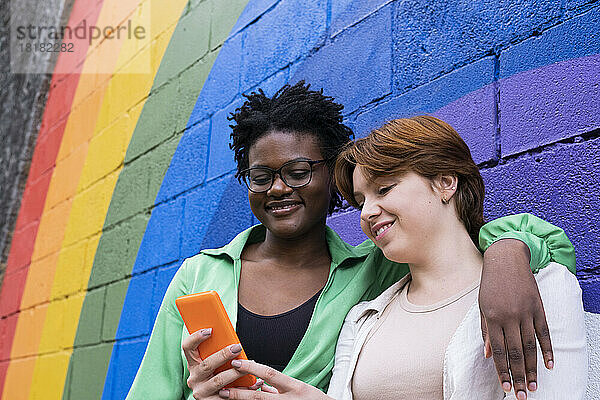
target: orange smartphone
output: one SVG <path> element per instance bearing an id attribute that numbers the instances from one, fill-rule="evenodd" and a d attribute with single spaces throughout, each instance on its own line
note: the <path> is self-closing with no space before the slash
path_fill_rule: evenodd
<path id="1" fill-rule="evenodd" d="M 212 328 L 212 333 L 210 337 L 199 345 L 198 349 L 200 357 L 204 359 L 225 347 L 240 342 L 223 305 L 217 292 L 215 291 L 209 291 L 200 293 L 182 296 L 177 298 L 175 302 L 180 313 L 189 332 L 193 333 L 201 329 L 208 328 Z M 256 382 L 256 378 L 251 375 L 246 375 L 225 386 L 226 388 L 237 387 L 247 387 L 251 386 Z M 230 361 L 215 369 L 215 374 L 223 371 L 232 368 Z M 247 360 L 247 357 L 243 349 L 236 359 L 243 359 Z"/>

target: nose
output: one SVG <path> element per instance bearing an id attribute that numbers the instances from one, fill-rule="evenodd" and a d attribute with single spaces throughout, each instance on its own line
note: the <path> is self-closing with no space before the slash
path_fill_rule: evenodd
<path id="1" fill-rule="evenodd" d="M 376 202 L 365 199 L 365 200 L 362 206 L 360 218 L 365 222 L 370 223 L 372 219 L 378 216 L 381 212 L 380 208 Z"/>
<path id="2" fill-rule="evenodd" d="M 276 173 L 273 178 L 273 183 L 271 187 L 267 192 L 267 195 L 275 197 L 280 197 L 287 194 L 291 193 L 294 189 L 285 184 L 278 173 Z"/>

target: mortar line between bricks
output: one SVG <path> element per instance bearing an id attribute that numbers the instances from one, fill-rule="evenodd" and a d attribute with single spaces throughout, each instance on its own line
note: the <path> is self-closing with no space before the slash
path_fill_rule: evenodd
<path id="1" fill-rule="evenodd" d="M 211 141 L 212 137 L 213 125 L 213 120 L 212 116 L 209 120 L 208 127 L 208 134 L 207 147 L 206 154 L 207 156 L 205 161 L 204 172 L 204 177 L 203 182 L 199 185 L 197 186 L 200 186 L 207 183 L 208 179 L 207 180 L 210 160 Z"/>
<path id="2" fill-rule="evenodd" d="M 409 85 L 400 91 L 396 91 L 397 98 L 398 97 L 405 94 L 413 90 L 420 88 L 424 86 L 453 73 L 457 70 L 465 68 L 471 65 L 481 61 L 488 57 L 493 57 L 496 51 L 500 51 L 502 48 L 500 46 L 490 49 L 484 53 L 477 55 L 472 59 L 463 60 L 453 65 L 449 65 L 449 69 L 443 69 L 436 74 L 430 77 L 426 78 L 427 80 L 423 82 L 419 82 L 413 85 Z"/>
<path id="3" fill-rule="evenodd" d="M 236 31 L 232 32 L 230 36 L 233 36 L 239 32 L 244 31 L 249 27 L 254 24 L 259 20 L 265 15 L 273 10 L 281 1 L 282 0 L 278 0 L 268 8 L 261 13 Z"/>
<path id="4" fill-rule="evenodd" d="M 7 314 L 1 318 L 8 318 L 16 314 L 27 311 L 36 309 L 37 308 L 49 305 L 54 302 L 65 300 L 71 297 L 78 295 L 82 293 L 87 293 L 87 290 L 78 290 L 78 291 L 63 295 L 53 298 L 38 302 L 29 306 L 25 308 L 21 308 L 14 312 Z"/>
<path id="5" fill-rule="evenodd" d="M 78 190 L 73 197 L 73 199 L 78 195 L 85 192 L 89 189 L 96 185 L 98 183 L 105 180 L 105 179 L 111 175 L 116 172 L 122 171 L 124 164 L 122 161 L 118 166 L 110 170 L 102 176 L 94 179 L 90 181 L 89 182 L 86 186 L 82 187 L 78 186 L 77 190 Z"/>
<path id="6" fill-rule="evenodd" d="M 115 345 L 118 341 L 113 339 L 113 340 L 101 340 L 94 343 L 88 343 L 75 345 L 71 347 L 66 348 L 56 351 L 56 350 L 48 352 L 40 353 L 39 354 L 47 355 L 50 354 L 64 353 L 69 351 L 72 353 L 76 350 L 97 347 L 102 345 L 111 344 Z M 17 360 L 37 357 L 37 353 L 36 355 L 30 355 L 15 357 L 9 360 Z M 145 337 L 149 337 L 149 335 L 141 335 L 129 338 L 121 339 L 121 341 L 144 338 Z"/>
<path id="7" fill-rule="evenodd" d="M 185 258 L 178 257 L 177 259 L 157 265 L 155 265 L 144 270 L 135 272 L 132 271 L 127 277 L 130 278 L 136 277 L 153 271 L 159 272 L 158 270 L 162 268 L 165 268 L 172 267 L 178 264 L 183 262 Z"/>
<path id="8" fill-rule="evenodd" d="M 350 24 L 350 25 L 346 26 L 332 36 L 331 37 L 332 39 L 345 32 L 345 31 L 358 25 L 364 21 L 368 18 L 380 11 L 380 10 L 396 0 L 388 0 L 378 6 L 370 12 Z M 393 10 L 390 10 L 390 13 L 394 14 L 393 13 Z"/>
<path id="9" fill-rule="evenodd" d="M 12 357 L 5 359 L 0 360 L 0 361 L 4 361 L 21 360 L 33 359 L 37 358 L 37 354 L 33 354 L 35 355 L 25 355 L 16 357 Z"/>
<path id="10" fill-rule="evenodd" d="M 4 320 L 9 318 L 15 315 L 20 314 L 21 310 L 19 308 L 19 310 L 12 312 L 9 313 L 4 315 L 0 318 L 0 320 Z"/>
<path id="11" fill-rule="evenodd" d="M 397 92 L 396 87 L 396 79 L 398 68 L 397 57 L 397 53 L 394 49 L 394 45 L 396 34 L 396 29 L 397 29 L 395 21 L 398 7 L 398 3 L 395 3 L 390 6 L 390 31 L 391 39 L 390 37 L 391 45 L 391 62 L 390 69 L 392 77 L 391 80 L 391 94 L 392 98 Z"/>
<path id="12" fill-rule="evenodd" d="M 311 57 L 316 54 L 319 50 L 328 45 L 333 41 L 327 35 L 326 30 L 324 34 L 321 41 L 316 43 L 314 46 L 305 53 L 290 61 L 286 64 L 270 75 L 266 78 L 252 85 L 252 87 L 259 85 L 267 79 L 272 76 L 276 73 L 287 68 L 290 68 L 297 63 L 304 62 Z M 244 39 L 242 42 L 242 48 L 244 48 Z M 242 66 L 243 64 L 243 53 L 242 55 Z M 245 93 L 248 89 L 245 89 L 244 92 Z"/>
<path id="13" fill-rule="evenodd" d="M 129 279 L 133 276 L 130 274 L 128 274 L 123 277 L 116 279 L 115 279 L 108 281 L 103 282 L 100 284 L 93 286 L 88 286 L 87 292 L 95 290 L 98 290 L 103 287 L 107 287 L 111 285 L 122 281 L 126 279 Z M 146 272 L 148 271 L 143 271 Z"/>
<path id="14" fill-rule="evenodd" d="M 600 128 L 567 138 L 562 139 L 530 149 L 513 154 L 505 156 L 504 159 L 507 160 L 511 160 L 519 158 L 525 155 L 534 155 L 539 154 L 560 145 L 565 144 L 579 144 L 591 140 L 595 139 L 600 137 Z"/>
<path id="15" fill-rule="evenodd" d="M 499 83 L 500 67 L 500 56 L 501 52 L 499 50 L 494 56 L 493 86 L 492 95 L 493 96 L 494 114 L 493 122 L 494 126 L 494 134 L 495 156 L 497 163 L 502 159 L 501 138 L 500 113 L 501 113 L 500 106 L 500 87 Z"/>
<path id="16" fill-rule="evenodd" d="M 576 17 L 589 11 L 595 8 L 598 8 L 600 5 L 597 0 L 593 0 L 592 2 L 582 5 L 574 9 L 573 12 L 572 17 Z"/>
<path id="17" fill-rule="evenodd" d="M 566 23 L 576 18 L 580 17 L 593 9 L 599 7 L 596 5 L 592 5 L 588 4 L 580 7 L 579 9 L 580 13 L 575 13 L 569 16 L 565 14 L 560 16 L 552 21 L 548 21 L 548 25 L 539 27 L 541 29 L 535 29 L 526 37 L 521 38 L 519 37 L 515 38 L 511 41 L 505 44 L 498 46 L 498 51 L 506 50 L 510 47 L 518 45 L 532 38 L 536 37 L 540 37 L 548 31 Z"/>
<path id="18" fill-rule="evenodd" d="M 196 185 L 190 187 L 185 190 L 178 193 L 169 197 L 164 198 L 163 200 L 159 202 L 154 204 L 152 207 L 153 208 L 160 205 L 175 201 L 181 197 L 186 195 L 191 192 L 199 188 L 206 186 L 207 182 L 206 180 Z M 210 180 L 211 183 L 213 180 L 218 178 L 219 177 Z"/>
<path id="19" fill-rule="evenodd" d="M 214 3 L 210 2 L 212 3 L 208 5 L 210 16 L 209 14 L 208 21 L 208 49 L 207 54 L 210 54 L 213 50 L 211 47 L 212 40 L 214 35 L 212 25 L 213 27 L 213 17 L 214 19 L 213 7 Z M 227 40 L 229 36 L 228 35 L 220 46 L 224 45 L 225 41 Z"/>
<path id="20" fill-rule="evenodd" d="M 421 83 L 414 85 L 409 85 L 400 90 L 397 90 L 394 84 L 393 90 L 394 98 L 405 94 L 411 91 L 421 87 L 455 71 L 456 70 L 467 66 L 489 56 L 494 55 L 493 50 L 497 51 L 499 55 L 501 51 L 520 44 L 532 38 L 541 36 L 547 31 L 557 27 L 592 10 L 595 7 L 591 7 L 584 10 L 579 14 L 575 14 L 567 18 L 558 18 L 553 22 L 551 22 L 547 25 L 534 30 L 523 37 L 517 37 L 507 43 L 498 45 L 495 49 L 492 49 L 485 53 L 478 56 L 472 60 L 466 60 L 466 62 L 459 62 L 449 67 L 449 70 L 443 70 Z M 392 53 L 393 66 L 395 66 L 394 53 Z M 394 33 L 394 26 L 392 23 L 392 36 Z M 394 70 L 392 70 L 393 75 L 395 75 Z"/>
<path id="21" fill-rule="evenodd" d="M 253 87 L 261 84 L 267 79 L 272 76 L 276 73 L 287 68 L 290 68 L 296 64 L 301 64 L 299 63 L 304 62 L 311 57 L 316 54 L 319 50 L 328 45 L 333 41 L 325 35 L 322 41 L 318 43 L 304 54 L 299 56 L 295 59 L 290 61 L 265 79 L 264 79 L 253 85 Z"/>
<path id="22" fill-rule="evenodd" d="M 152 86 L 148 94 L 148 97 L 154 94 L 160 90 L 167 85 L 173 83 L 177 79 L 178 79 L 185 73 L 189 70 L 195 67 L 197 64 L 202 62 L 209 57 L 209 55 L 217 51 L 220 46 L 213 50 L 209 49 L 206 53 L 202 54 L 201 56 L 191 63 L 187 65 L 181 70 L 171 77 L 164 82 L 157 86 Z M 131 110 L 127 110 L 128 113 Z"/>
<path id="23" fill-rule="evenodd" d="M 332 21 L 332 0 L 327 0 L 326 9 L 326 35 L 327 39 L 332 37 L 331 33 L 332 25 L 331 27 Z"/>
<path id="24" fill-rule="evenodd" d="M 582 134 L 560 140 L 520 152 L 503 157 L 503 161 L 506 163 L 518 160 L 525 157 L 540 154 L 566 144 L 575 144 L 573 145 L 581 144 L 594 139 L 600 138 L 600 128 Z M 497 164 L 491 165 L 487 162 L 477 164 L 481 171 L 488 170 L 494 168 Z"/>
<path id="25" fill-rule="evenodd" d="M 234 177 L 235 175 L 235 168 L 233 169 L 231 169 L 219 175 L 212 178 L 206 180 L 205 184 L 209 184 L 219 180 L 225 178 L 229 175 L 231 175 L 231 177 Z"/>
<path id="26" fill-rule="evenodd" d="M 364 113 L 372 110 L 380 105 L 385 103 L 388 101 L 392 101 L 395 99 L 392 95 L 392 90 L 390 92 L 380 97 L 371 100 L 363 105 L 359 107 L 347 114 L 343 114 L 343 117 L 349 120 L 349 121 L 356 122 L 357 117 Z M 393 76 L 390 83 L 393 85 Z"/>
<path id="27" fill-rule="evenodd" d="M 44 350 L 38 351 L 35 356 L 37 357 L 42 356 L 42 357 L 46 356 L 50 356 L 56 354 L 68 354 L 68 352 L 72 351 L 74 347 L 69 347 L 63 348 L 61 347 L 60 349 Z"/>
<path id="28" fill-rule="evenodd" d="M 388 94 L 383 97 L 384 98 L 393 96 L 395 89 L 395 60 L 394 37 L 395 37 L 394 32 L 395 10 L 394 5 L 390 5 L 389 11 L 390 27 L 389 25 L 390 41 L 389 45 L 390 47 L 390 55 L 389 59 L 391 64 L 389 69 L 390 75 L 389 79 L 390 79 L 388 88 L 389 90 Z M 357 113 L 354 120 L 356 120 L 359 114 Z M 391 2 L 386 2 L 386 6 Z"/>
<path id="29" fill-rule="evenodd" d="M 140 209 L 139 211 L 134 214 L 128 216 L 115 222 L 108 225 L 103 226 L 101 232 L 104 233 L 115 228 L 120 225 L 129 222 L 139 215 L 147 214 L 148 209 Z M 150 217 L 150 215 L 148 212 L 148 217 Z"/>
<path id="30" fill-rule="evenodd" d="M 199 188 L 204 187 L 211 183 L 224 178 L 228 175 L 231 175 L 233 178 L 235 173 L 235 168 L 223 173 L 215 177 L 208 179 L 205 178 L 202 182 L 196 185 L 190 187 L 183 191 L 171 196 L 166 198 L 162 201 L 153 205 L 152 208 L 157 206 L 163 204 L 176 200 L 181 197 Z M 209 164 L 207 161 L 207 166 L 205 167 L 207 170 Z M 130 217 L 126 217 L 129 219 Z M 207 172 L 204 173 L 207 174 Z"/>
<path id="31" fill-rule="evenodd" d="M 182 209 L 179 223 L 180 223 L 179 230 L 183 232 L 183 228 L 185 219 L 186 199 L 185 195 L 182 199 Z M 178 246 L 178 260 L 180 259 L 182 252 L 183 242 L 184 240 L 183 235 L 180 235 Z M 158 279 L 158 274 L 156 274 L 155 281 Z M 157 266 L 158 270 L 159 266 Z"/>
<path id="32" fill-rule="evenodd" d="M 149 273 L 155 273 L 159 268 L 171 265 L 173 265 L 179 261 L 176 260 L 156 266 L 137 272 L 131 272 L 123 277 L 116 279 L 104 282 L 95 286 L 89 286 L 86 292 L 86 294 L 92 291 L 98 290 L 103 287 L 109 288 L 107 287 L 114 284 L 128 279 L 130 280 L 134 277 Z M 105 300 L 106 298 L 107 292 L 106 290 L 105 295 Z"/>
<path id="33" fill-rule="evenodd" d="M 164 138 L 159 142 L 151 147 L 150 147 L 143 152 L 132 157 L 128 160 L 124 159 L 123 163 L 123 167 L 127 166 L 137 160 L 146 155 L 151 153 L 159 147 L 163 145 L 167 142 L 175 138 L 176 136 L 181 135 L 185 132 L 186 128 L 182 130 L 174 132 Z M 200 123 L 206 121 L 204 120 L 197 122 Z"/>
<path id="34" fill-rule="evenodd" d="M 397 91 L 393 82 L 393 75 L 392 78 L 392 89 L 390 93 L 383 97 L 372 101 L 359 107 L 350 114 L 354 114 L 356 112 L 357 117 L 365 113 L 370 111 L 381 104 L 386 102 L 384 100 L 393 101 L 413 91 L 417 90 L 444 78 L 460 69 L 465 68 L 486 58 L 491 56 L 491 54 L 486 54 L 481 57 L 473 60 L 465 64 L 454 66 L 452 70 L 447 71 L 445 70 L 426 81 L 415 85 L 407 86 L 405 91 Z M 392 61 L 395 66 L 394 53 L 392 53 Z"/>
<path id="35" fill-rule="evenodd" d="M 240 32 L 240 69 L 237 73 L 237 93 L 239 94 L 234 97 L 237 97 L 242 90 L 242 71 L 246 69 L 245 65 L 246 59 L 245 51 L 246 47 L 246 43 L 247 33 L 245 29 Z M 212 120 L 214 112 L 210 115 Z"/>
<path id="36" fill-rule="evenodd" d="M 141 3 L 136 6 L 133 10 L 129 11 L 129 13 L 125 15 L 121 21 L 117 21 L 115 25 L 118 27 L 121 26 L 125 25 L 125 21 L 132 19 L 132 15 L 135 15 L 139 10 L 139 6 L 144 2 L 142 1 Z M 104 36 L 100 39 L 97 43 L 95 48 L 94 46 L 94 50 L 99 48 L 102 44 L 108 40 L 106 36 Z M 144 46 L 141 50 L 145 48 L 147 46 Z"/>
<path id="37" fill-rule="evenodd" d="M 108 288 L 109 284 L 106 284 L 105 286 L 104 284 L 103 303 L 102 312 L 99 333 L 99 337 L 102 342 L 102 338 L 104 330 L 105 312 L 106 312 L 107 304 Z M 74 348 L 75 346 L 75 339 L 77 338 L 77 334 L 76 333 L 74 340 Z M 82 312 L 83 310 L 83 304 L 82 306 Z M 87 294 L 86 292 L 86 296 L 87 298 Z M 89 288 L 88 291 L 89 293 Z M 85 303 L 85 298 L 84 301 Z"/>
<path id="38" fill-rule="evenodd" d="M 145 334 L 143 335 L 129 336 L 121 339 L 103 340 L 101 342 L 92 344 L 84 344 L 77 347 L 78 349 L 81 348 L 86 348 L 96 346 L 98 345 L 109 344 L 117 345 L 123 343 L 130 343 L 140 339 L 149 339 L 150 335 L 151 334 Z"/>
<path id="39" fill-rule="evenodd" d="M 289 64 L 272 73 L 257 84 L 247 89 L 242 93 L 238 91 L 238 93 L 234 101 L 238 99 L 242 100 L 245 98 L 241 97 L 246 94 L 250 94 L 252 92 L 256 92 L 261 86 L 263 84 L 267 81 L 283 71 L 288 70 L 289 73 L 290 66 Z M 289 75 L 286 80 L 286 83 L 289 79 Z M 223 107 L 221 110 L 227 107 Z"/>

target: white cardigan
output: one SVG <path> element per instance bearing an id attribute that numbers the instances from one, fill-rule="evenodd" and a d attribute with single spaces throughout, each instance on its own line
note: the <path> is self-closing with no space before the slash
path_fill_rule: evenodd
<path id="1" fill-rule="evenodd" d="M 528 394 L 528 400 L 573 399 L 584 399 L 588 374 L 588 364 L 584 318 L 581 290 L 576 277 L 560 264 L 551 263 L 536 274 L 536 279 L 545 310 L 554 352 L 554 369 L 550 371 L 545 368 L 539 344 L 537 374 L 538 390 Z M 500 386 L 493 360 L 484 358 L 484 346 L 481 333 L 479 306 L 475 302 L 455 332 L 446 350 L 443 375 L 443 391 L 445 400 L 473 399 L 484 400 L 504 399 L 505 394 Z M 337 400 L 349 400 L 353 398 L 351 390 L 352 380 L 358 357 L 368 334 L 385 308 L 405 282 L 405 277 L 372 301 L 360 303 L 352 308 L 346 318 L 338 340 L 332 377 L 327 394 Z M 506 398 L 515 399 L 514 393 L 509 393 Z"/>

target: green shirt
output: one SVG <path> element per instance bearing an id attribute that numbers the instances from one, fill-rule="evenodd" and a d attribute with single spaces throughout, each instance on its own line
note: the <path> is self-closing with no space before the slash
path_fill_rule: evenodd
<path id="1" fill-rule="evenodd" d="M 189 373 L 180 342 L 189 334 L 175 306 L 175 299 L 183 295 L 211 290 L 217 290 L 234 327 L 237 320 L 238 289 L 241 267 L 241 253 L 247 243 L 264 240 L 265 226 L 258 225 L 244 231 L 222 248 L 203 250 L 196 256 L 186 259 L 174 277 L 163 299 L 146 352 L 127 399 L 185 399 L 192 400 L 193 396 L 186 383 Z M 323 390 L 327 388 L 331 375 L 337 338 L 347 312 L 360 301 L 373 299 L 398 280 L 408 272 L 408 265 L 394 263 L 386 259 L 370 239 L 355 247 L 346 243 L 331 229 L 327 228 L 326 240 L 332 260 L 328 280 L 318 299 L 306 332 L 289 363 L 283 372 Z M 526 243 L 530 249 L 532 270 L 536 271 L 552 260 L 567 266 L 574 272 L 574 249 L 563 231 L 540 219 L 527 214 L 522 214 L 502 218 L 489 223 L 482 228 L 480 234 L 480 245 L 484 250 L 495 241 L 506 238 L 516 238 Z"/>

